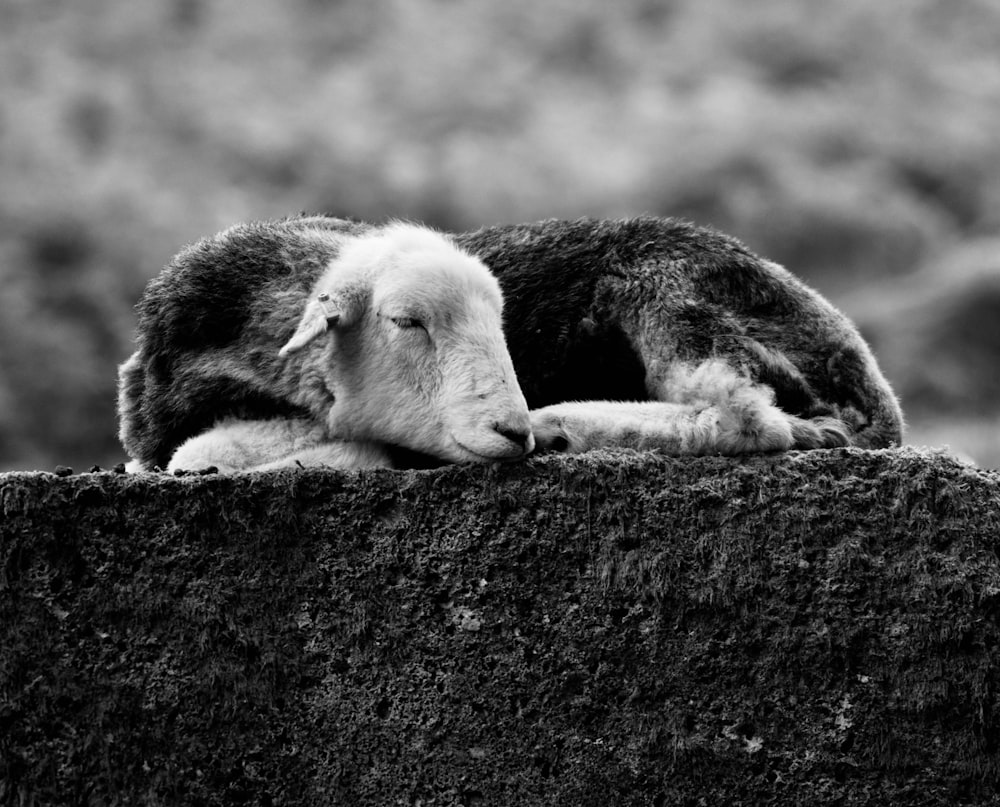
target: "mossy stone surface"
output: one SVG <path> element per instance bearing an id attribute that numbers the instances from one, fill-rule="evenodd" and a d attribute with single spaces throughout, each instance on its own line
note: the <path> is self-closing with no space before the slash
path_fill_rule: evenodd
<path id="1" fill-rule="evenodd" d="M 733 460 L 600 452 L 576 457 L 543 457 L 518 465 L 352 473 L 303 471 L 234 476 L 0 474 L 0 804 L 497 805 L 994 804 L 1000 780 L 1000 477 L 926 451 L 819 451 Z"/>

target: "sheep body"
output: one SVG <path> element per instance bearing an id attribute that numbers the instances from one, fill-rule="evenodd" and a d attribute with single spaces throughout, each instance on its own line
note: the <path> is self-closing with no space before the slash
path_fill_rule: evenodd
<path id="1" fill-rule="evenodd" d="M 793 437 L 787 446 L 769 439 L 747 450 L 844 446 L 878 448 L 900 443 L 904 424 L 900 407 L 869 348 L 852 323 L 827 300 L 778 265 L 754 255 L 737 239 L 686 222 L 647 216 L 624 220 L 550 220 L 524 225 L 490 227 L 455 237 L 458 244 L 481 258 L 499 279 L 505 295 L 505 332 L 523 392 L 533 411 L 568 401 L 662 401 L 689 406 L 688 415 L 708 405 L 721 406 L 752 434 L 759 419 L 769 420 L 772 402 L 785 415 Z M 605 405 L 590 428 L 579 408 L 571 448 L 581 450 L 611 442 L 606 425 L 614 410 Z M 758 398 L 751 412 L 735 398 L 734 377 L 739 385 L 770 388 L 773 402 Z M 539 446 L 545 448 L 567 439 L 550 428 L 537 429 L 546 414 L 532 411 Z M 655 431 L 655 417 L 644 418 L 647 440 Z M 667 427 L 662 440 L 669 446 L 673 427 Z M 719 373 L 718 361 L 730 369 Z"/>
<path id="2" fill-rule="evenodd" d="M 558 221 L 491 227 L 451 237 L 454 244 L 489 267 L 503 288 L 506 341 L 539 447 L 578 452 L 601 446 L 653 447 L 675 454 L 734 453 L 848 445 L 875 448 L 900 443 L 903 416 L 893 393 L 855 326 L 826 300 L 778 265 L 755 256 L 733 238 L 677 220 L 642 217 L 619 221 Z M 350 244 L 379 228 L 321 216 L 237 226 L 184 250 L 149 287 L 139 304 L 138 350 L 120 369 L 121 437 L 130 454 L 145 468 L 203 461 L 186 450 L 170 460 L 181 443 L 216 447 L 226 436 L 268 447 L 242 467 L 286 463 L 353 465 L 412 464 L 411 448 L 449 462 L 484 458 L 453 456 L 407 442 L 405 433 L 377 441 L 375 452 L 342 446 L 343 441 L 373 442 L 370 434 L 311 429 L 332 405 L 320 364 L 278 359 L 278 346 L 295 342 L 295 321 L 329 265 Z M 224 423 L 224 434 L 206 435 L 218 421 Z M 286 422 L 305 424 L 285 434 Z"/>

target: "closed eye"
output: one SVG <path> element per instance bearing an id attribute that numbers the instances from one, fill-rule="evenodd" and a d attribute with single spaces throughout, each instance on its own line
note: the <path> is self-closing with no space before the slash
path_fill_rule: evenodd
<path id="1" fill-rule="evenodd" d="M 404 329 L 420 328 L 426 330 L 424 323 L 420 319 L 409 317 L 390 317 L 391 321 L 399 328 Z"/>

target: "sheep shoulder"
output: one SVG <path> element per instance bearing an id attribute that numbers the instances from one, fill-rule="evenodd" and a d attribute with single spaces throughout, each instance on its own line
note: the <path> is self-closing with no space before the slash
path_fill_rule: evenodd
<path id="1" fill-rule="evenodd" d="M 276 338 L 293 329 L 307 294 L 344 238 L 367 230 L 367 226 L 334 218 L 310 217 L 239 225 L 185 247 L 150 282 L 137 305 L 136 351 L 119 368 L 118 410 L 121 442 L 142 468 L 166 467 L 173 452 L 181 443 L 228 416 L 250 419 L 307 416 L 304 406 L 293 402 L 274 360 Z"/>

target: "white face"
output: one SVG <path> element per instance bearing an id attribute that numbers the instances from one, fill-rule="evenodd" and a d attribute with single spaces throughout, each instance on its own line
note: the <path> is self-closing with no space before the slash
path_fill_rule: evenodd
<path id="1" fill-rule="evenodd" d="M 356 328 L 335 329 L 334 338 L 340 371 L 333 380 L 337 398 L 329 417 L 330 429 L 352 439 L 375 439 L 403 446 L 452 461 L 482 461 L 520 458 L 533 448 L 527 405 L 519 387 L 503 336 L 499 297 L 468 284 L 442 284 L 440 271 L 414 271 L 411 266 L 405 277 L 392 277 L 393 283 L 378 283 L 367 311 Z"/>
<path id="2" fill-rule="evenodd" d="M 498 284 L 482 263 L 443 242 L 447 248 L 418 248 L 380 260 L 353 314 L 347 313 L 316 342 L 327 342 L 324 373 L 336 399 L 327 416 L 331 436 L 354 440 L 370 440 L 398 445 L 454 462 L 477 462 L 518 459 L 534 448 L 527 405 L 517 381 L 502 331 L 502 301 Z"/>

